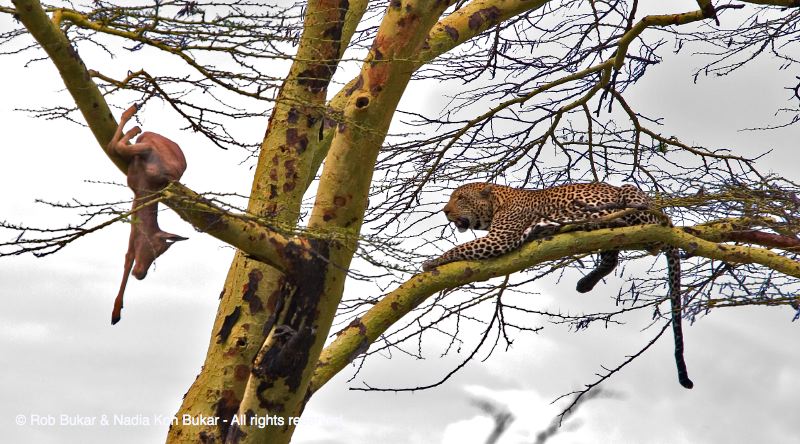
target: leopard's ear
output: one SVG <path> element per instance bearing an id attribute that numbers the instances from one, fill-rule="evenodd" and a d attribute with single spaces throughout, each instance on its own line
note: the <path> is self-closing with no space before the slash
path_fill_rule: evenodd
<path id="1" fill-rule="evenodd" d="M 491 193 L 493 189 L 493 185 L 488 183 L 484 185 L 484 186 L 480 191 L 481 198 L 482 197 L 486 198 L 490 197 Z"/>

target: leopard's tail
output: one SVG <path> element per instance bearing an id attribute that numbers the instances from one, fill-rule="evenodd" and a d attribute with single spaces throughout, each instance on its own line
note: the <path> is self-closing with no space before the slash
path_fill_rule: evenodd
<path id="1" fill-rule="evenodd" d="M 682 318 L 681 295 L 680 291 L 681 281 L 680 258 L 678 249 L 673 247 L 669 247 L 664 250 L 667 258 L 668 268 L 669 292 L 671 303 L 671 320 L 674 338 L 674 355 L 680 384 L 687 389 L 693 388 L 693 383 L 689 377 L 684 358 L 684 349 L 682 327 Z"/>

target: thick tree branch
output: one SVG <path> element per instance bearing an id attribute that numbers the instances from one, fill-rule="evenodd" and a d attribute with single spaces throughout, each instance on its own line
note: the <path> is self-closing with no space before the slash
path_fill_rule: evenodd
<path id="1" fill-rule="evenodd" d="M 685 232 L 712 242 L 738 242 L 754 244 L 769 248 L 774 248 L 794 252 L 800 251 L 800 239 L 795 235 L 770 233 L 753 229 L 754 226 L 774 225 L 776 221 L 769 219 L 737 218 L 730 218 L 706 223 L 690 227 L 682 227 Z"/>
<path id="2" fill-rule="evenodd" d="M 19 19 L 45 51 L 58 70 L 67 88 L 85 119 L 100 146 L 106 154 L 123 173 L 127 173 L 127 162 L 107 147 L 117 127 L 117 123 L 97 85 L 92 81 L 84 63 L 60 29 L 49 18 L 38 0 L 13 0 Z"/>
<path id="3" fill-rule="evenodd" d="M 412 70 L 415 71 L 437 57 L 466 42 L 495 25 L 525 12 L 535 10 L 547 4 L 550 0 L 474 0 L 436 23 L 428 34 L 422 49 L 411 58 Z M 325 128 L 324 137 L 320 140 L 312 142 L 311 147 L 314 153 L 312 171 L 317 171 L 326 157 L 335 132 L 336 125 L 332 125 Z M 328 105 L 328 115 L 333 116 L 341 116 L 352 91 L 357 86 L 360 76 L 349 81 L 330 101 Z M 306 188 L 311 184 L 312 176 L 307 183 Z"/>
<path id="4" fill-rule="evenodd" d="M 535 10 L 547 4 L 550 0 L 474 0 L 441 20 L 433 27 L 427 38 L 427 48 L 423 48 L 414 62 L 416 70 L 430 61 L 498 24 L 523 13 Z"/>
<path id="5" fill-rule="evenodd" d="M 739 264 L 759 264 L 792 277 L 800 278 L 800 263 L 764 248 L 749 246 L 741 246 L 715 243 L 687 233 L 686 229 L 665 227 L 660 225 L 639 226 L 567 233 L 555 236 L 551 239 L 535 241 L 514 252 L 491 260 L 458 262 L 442 266 L 429 272 L 417 274 L 384 297 L 361 317 L 339 333 L 335 341 L 323 350 L 311 384 L 311 390 L 317 390 L 335 375 L 358 355 L 366 351 L 370 345 L 374 341 L 396 322 L 432 295 L 440 291 L 513 273 L 540 263 L 578 254 L 584 254 L 606 249 L 642 249 L 653 242 L 676 246 L 694 255 Z"/>
<path id="6" fill-rule="evenodd" d="M 86 16 L 74 10 L 65 8 L 54 10 L 54 20 L 56 28 L 62 20 L 66 20 L 82 28 L 123 38 L 132 41 L 143 43 L 179 57 L 188 65 L 196 70 L 207 79 L 224 88 L 239 94 L 256 99 L 263 100 L 267 99 L 259 93 L 249 92 L 222 81 L 215 75 L 199 63 L 184 50 L 169 45 L 156 39 L 152 39 L 145 37 L 144 33 L 140 32 L 127 31 L 113 28 L 102 23 L 89 20 Z"/>
<path id="7" fill-rule="evenodd" d="M 102 94 L 95 84 L 82 60 L 61 31 L 48 17 L 37 0 L 14 0 L 22 22 L 52 60 L 61 75 L 64 82 L 100 146 L 106 154 L 122 172 L 127 172 L 127 162 L 107 147 L 118 125 Z M 254 222 L 235 217 L 204 200 L 195 192 L 183 185 L 175 183 L 166 191 L 163 203 L 172 208 L 183 218 L 198 229 L 226 242 L 263 261 L 284 270 L 287 262 L 281 253 L 293 243 L 280 233 L 268 229 Z"/>
<path id="8" fill-rule="evenodd" d="M 182 184 L 176 182 L 171 184 L 162 192 L 164 196 L 162 202 L 170 207 L 183 219 L 194 226 L 198 231 L 206 233 L 240 250 L 247 256 L 270 265 L 281 270 L 288 270 L 294 260 L 311 257 L 312 250 L 306 239 L 298 236 L 289 237 L 285 234 L 290 232 L 289 228 L 283 229 L 277 226 L 270 227 L 268 222 L 246 215 L 231 213 L 217 206 Z"/>

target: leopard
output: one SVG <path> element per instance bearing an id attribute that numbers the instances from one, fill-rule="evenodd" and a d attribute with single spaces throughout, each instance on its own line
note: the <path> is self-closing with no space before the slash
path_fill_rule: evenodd
<path id="1" fill-rule="evenodd" d="M 541 189 L 523 189 L 485 182 L 463 184 L 454 190 L 442 211 L 448 220 L 461 232 L 471 230 L 489 230 L 487 235 L 456 246 L 438 257 L 424 262 L 422 271 L 432 271 L 442 265 L 463 260 L 478 261 L 494 258 L 518 249 L 525 243 L 555 235 L 564 227 L 587 231 L 599 229 L 650 224 L 663 224 L 672 225 L 670 219 L 659 209 L 654 209 L 651 197 L 635 185 L 627 184 L 617 186 L 602 182 L 572 183 Z M 668 288 L 671 305 L 671 321 L 674 339 L 674 351 L 679 383 L 690 390 L 694 385 L 689 377 L 685 362 L 682 327 L 680 253 L 676 247 L 653 245 L 652 252 L 664 251 L 667 261 Z M 618 266 L 620 250 L 613 249 L 600 252 L 595 268 L 576 282 L 576 290 L 580 293 L 587 293 Z M 609 216 L 618 211 L 619 217 Z"/>

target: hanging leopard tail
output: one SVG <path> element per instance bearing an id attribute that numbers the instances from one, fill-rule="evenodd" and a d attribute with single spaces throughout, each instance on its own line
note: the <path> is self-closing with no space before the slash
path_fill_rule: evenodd
<path id="1" fill-rule="evenodd" d="M 674 338 L 674 353 L 678 376 L 679 383 L 685 388 L 690 389 L 694 386 L 693 382 L 690 380 L 684 358 L 684 350 L 682 326 L 682 315 L 681 292 L 680 293 L 681 281 L 680 257 L 678 248 L 671 247 L 666 247 L 664 250 L 667 258 L 668 272 L 669 294 L 671 302 L 671 320 Z"/>

